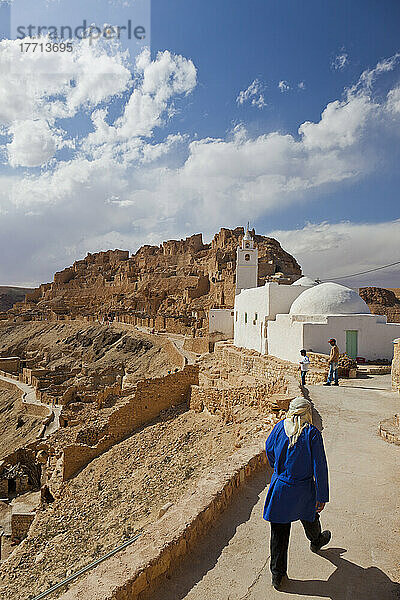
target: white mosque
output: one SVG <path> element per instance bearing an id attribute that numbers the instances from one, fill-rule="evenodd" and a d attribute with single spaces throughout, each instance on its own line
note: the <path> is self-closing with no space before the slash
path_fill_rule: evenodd
<path id="1" fill-rule="evenodd" d="M 300 349 L 321 353 L 327 353 L 329 348 L 328 339 L 335 338 L 341 351 L 354 358 L 362 357 L 368 360 L 384 359 L 391 360 L 393 356 L 393 340 L 400 337 L 400 324 L 387 323 L 387 317 L 371 314 L 368 306 L 360 296 L 353 290 L 337 283 L 318 283 L 307 277 L 303 277 L 291 285 L 281 285 L 275 282 L 257 288 L 257 276 L 258 262 L 251 236 L 248 230 L 238 251 L 235 304 L 233 314 L 233 330 L 234 346 L 255 350 L 262 354 L 268 354 L 294 362 L 298 362 Z M 218 330 L 218 322 L 222 317 L 221 311 L 210 310 L 210 332 Z M 245 254 L 250 254 L 250 259 L 245 258 Z"/>

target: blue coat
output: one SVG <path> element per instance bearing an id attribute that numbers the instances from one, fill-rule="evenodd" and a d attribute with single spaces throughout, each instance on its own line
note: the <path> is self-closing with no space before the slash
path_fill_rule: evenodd
<path id="1" fill-rule="evenodd" d="M 266 452 L 269 463 L 274 470 L 265 503 L 263 516 L 265 520 L 278 523 L 287 523 L 298 520 L 314 521 L 316 514 L 316 502 L 329 502 L 328 472 L 325 453 L 321 434 L 315 426 L 311 425 L 305 428 L 292 448 L 289 448 L 289 439 L 284 430 L 284 420 L 275 425 L 266 442 Z"/>

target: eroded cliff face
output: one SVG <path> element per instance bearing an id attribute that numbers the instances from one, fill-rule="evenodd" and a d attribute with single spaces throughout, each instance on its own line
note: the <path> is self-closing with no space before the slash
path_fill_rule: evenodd
<path id="1" fill-rule="evenodd" d="M 59 317 L 99 317 L 111 311 L 119 320 L 185 333 L 193 329 L 205 329 L 208 308 L 234 307 L 236 250 L 244 234 L 244 229 L 240 227 L 233 230 L 223 228 L 214 237 L 210 244 L 203 244 L 202 234 L 197 234 L 182 240 L 170 240 L 158 246 L 143 245 L 132 257 L 128 251 L 117 250 L 91 254 L 55 275 L 53 283 L 43 285 L 26 296 L 26 303 L 17 303 L 13 309 L 18 312 L 35 311 L 50 318 Z M 272 279 L 290 284 L 301 276 L 301 268 L 293 257 L 282 249 L 278 241 L 253 233 L 253 237 L 259 252 L 259 286 Z"/>
<path id="2" fill-rule="evenodd" d="M 364 287 L 359 290 L 360 295 L 368 305 L 373 314 L 386 315 L 388 322 L 400 322 L 400 289 L 390 289 L 374 287 Z"/>

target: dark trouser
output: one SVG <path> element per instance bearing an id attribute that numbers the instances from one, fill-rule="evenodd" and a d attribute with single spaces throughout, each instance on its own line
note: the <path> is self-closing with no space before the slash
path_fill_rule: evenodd
<path id="1" fill-rule="evenodd" d="M 287 560 L 291 523 L 271 523 L 271 532 L 270 549 L 271 553 L 270 568 L 273 575 L 285 575 L 287 571 Z M 314 521 L 312 522 L 302 520 L 301 522 L 303 526 L 307 537 L 311 543 L 318 543 L 321 532 L 321 526 L 318 512 Z"/>
<path id="2" fill-rule="evenodd" d="M 306 382 L 306 373 L 308 372 L 304 371 L 301 371 L 301 381 L 303 386 L 305 386 Z"/>

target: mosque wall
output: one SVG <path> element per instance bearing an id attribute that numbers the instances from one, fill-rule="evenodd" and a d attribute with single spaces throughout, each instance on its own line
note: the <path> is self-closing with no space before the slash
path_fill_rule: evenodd
<path id="1" fill-rule="evenodd" d="M 292 303 L 306 288 L 299 286 L 294 286 L 280 285 L 276 283 L 268 283 L 261 287 L 244 290 L 236 297 L 235 302 L 234 329 L 234 346 L 257 350 L 260 354 L 271 353 L 269 342 L 269 332 L 267 344 L 267 334 L 272 321 L 278 313 L 287 313 L 290 309 Z"/>
<path id="2" fill-rule="evenodd" d="M 297 364 L 300 359 L 300 350 L 304 348 L 303 333 L 303 323 L 295 321 L 292 322 L 292 316 L 284 314 L 278 314 L 275 321 L 268 321 L 268 354 Z"/>
<path id="3" fill-rule="evenodd" d="M 357 356 L 362 357 L 369 361 L 380 359 L 392 360 L 393 354 L 393 340 L 400 336 L 400 324 L 387 324 L 385 317 L 370 315 L 320 316 L 320 322 L 305 322 L 306 317 L 295 317 L 288 315 L 278 315 L 276 320 L 268 322 L 268 353 L 276 357 L 293 362 L 299 362 L 299 352 L 302 348 L 317 353 L 329 353 L 330 348 L 328 342 L 329 338 L 335 338 L 341 353 L 346 352 L 346 330 L 358 331 L 358 347 Z"/>
<path id="4" fill-rule="evenodd" d="M 238 347 L 242 347 L 255 350 L 263 354 L 265 351 L 264 323 L 269 311 L 269 286 L 260 287 L 244 290 L 235 298 L 234 321 L 234 345 Z"/>
<path id="5" fill-rule="evenodd" d="M 347 316 L 328 316 L 325 323 L 303 323 L 304 336 L 303 341 L 305 349 L 320 353 L 328 353 L 329 347 L 328 341 L 331 337 L 336 339 L 341 353 L 346 352 L 346 330 L 354 330 L 358 332 L 358 347 L 357 356 L 362 357 L 368 360 L 385 359 L 391 361 L 393 357 L 393 340 L 400 336 L 400 324 L 386 324 L 386 317 L 371 315 L 351 315 Z"/>

